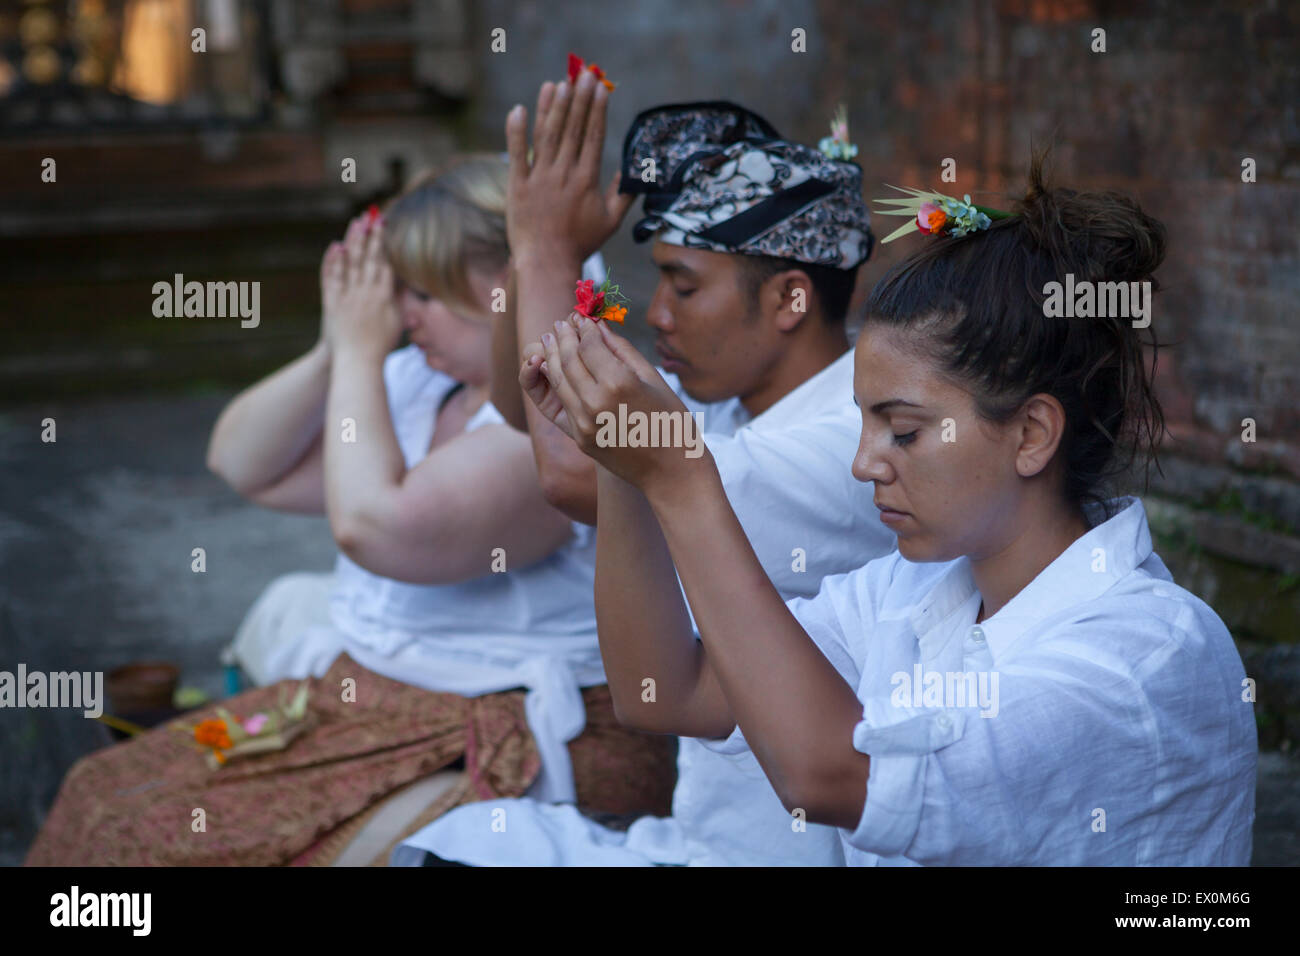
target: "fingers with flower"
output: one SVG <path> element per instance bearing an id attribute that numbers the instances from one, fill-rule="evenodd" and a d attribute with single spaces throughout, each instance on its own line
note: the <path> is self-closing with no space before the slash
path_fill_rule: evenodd
<path id="1" fill-rule="evenodd" d="M 584 60 L 571 52 L 568 55 L 568 66 L 567 70 L 568 80 L 571 85 L 575 84 L 584 68 Z M 615 85 L 606 76 L 605 72 L 593 62 L 585 65 L 587 70 L 593 74 L 602 84 L 608 92 L 613 92 Z"/>
<path id="2" fill-rule="evenodd" d="M 597 288 L 593 279 L 579 280 L 575 292 L 575 312 L 579 315 L 595 320 L 603 319 L 623 324 L 628 310 L 621 303 L 626 301 L 626 297 L 621 294 L 620 287 L 612 282 L 611 274 L 607 271 L 605 281 Z"/>
<path id="3" fill-rule="evenodd" d="M 688 410 L 651 364 L 628 342 L 603 323 L 575 313 L 569 320 L 555 322 L 555 330 L 544 335 L 540 345 L 531 347 L 520 376 L 521 384 L 542 413 L 573 438 L 583 452 L 616 475 L 649 493 L 652 487 L 661 488 L 687 478 L 700 456 L 688 457 L 681 448 L 608 440 L 611 420 L 671 421 L 680 418 L 684 428 L 696 426 Z"/>

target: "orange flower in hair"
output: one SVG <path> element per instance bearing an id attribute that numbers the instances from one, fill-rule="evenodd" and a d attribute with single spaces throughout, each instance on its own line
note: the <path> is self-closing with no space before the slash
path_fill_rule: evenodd
<path id="1" fill-rule="evenodd" d="M 927 202 L 921 205 L 917 214 L 917 225 L 920 232 L 927 235 L 939 232 L 947 221 L 947 216 L 945 212 L 933 203 Z"/>

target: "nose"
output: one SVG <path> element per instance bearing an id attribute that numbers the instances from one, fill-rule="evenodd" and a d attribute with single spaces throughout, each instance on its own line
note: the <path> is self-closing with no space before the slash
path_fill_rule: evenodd
<path id="1" fill-rule="evenodd" d="M 396 305 L 404 330 L 413 331 L 418 324 L 419 318 L 419 310 L 413 296 L 403 292 L 398 295 Z"/>
<path id="2" fill-rule="evenodd" d="M 869 429 L 863 428 L 858 449 L 853 461 L 851 470 L 854 477 L 861 482 L 875 482 L 881 484 L 890 484 L 896 477 L 894 470 L 876 445 L 876 437 Z"/>
<path id="3" fill-rule="evenodd" d="M 675 330 L 675 324 L 671 312 L 668 308 L 666 294 L 662 280 L 658 285 L 650 303 L 645 313 L 647 324 L 658 331 L 667 334 Z"/>

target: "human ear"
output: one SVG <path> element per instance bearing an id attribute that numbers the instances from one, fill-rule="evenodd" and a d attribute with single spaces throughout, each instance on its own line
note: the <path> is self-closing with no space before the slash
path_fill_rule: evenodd
<path id="1" fill-rule="evenodd" d="M 1046 393 L 1032 395 L 1026 402 L 1021 413 L 1020 444 L 1017 450 L 1016 466 L 1019 476 L 1027 478 L 1039 474 L 1049 465 L 1063 439 L 1066 425 L 1065 411 L 1058 399 Z"/>
<path id="2" fill-rule="evenodd" d="M 811 280 L 802 270 L 790 270 L 773 276 L 768 280 L 774 289 L 773 298 L 778 310 L 777 319 L 777 326 L 780 331 L 786 332 L 793 331 L 803 321 L 813 304 L 814 289 Z"/>

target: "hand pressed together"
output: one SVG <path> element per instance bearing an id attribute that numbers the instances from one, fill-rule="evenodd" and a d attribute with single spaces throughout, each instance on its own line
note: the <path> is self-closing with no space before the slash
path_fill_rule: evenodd
<path id="1" fill-rule="evenodd" d="M 396 345 L 401 335 L 401 321 L 393 301 L 393 274 L 384 252 L 382 218 L 369 223 L 364 215 L 350 222 L 344 241 L 332 243 L 325 256 L 322 269 L 323 337 L 331 349 L 337 351 L 349 350 L 362 351 L 383 357 Z"/>

